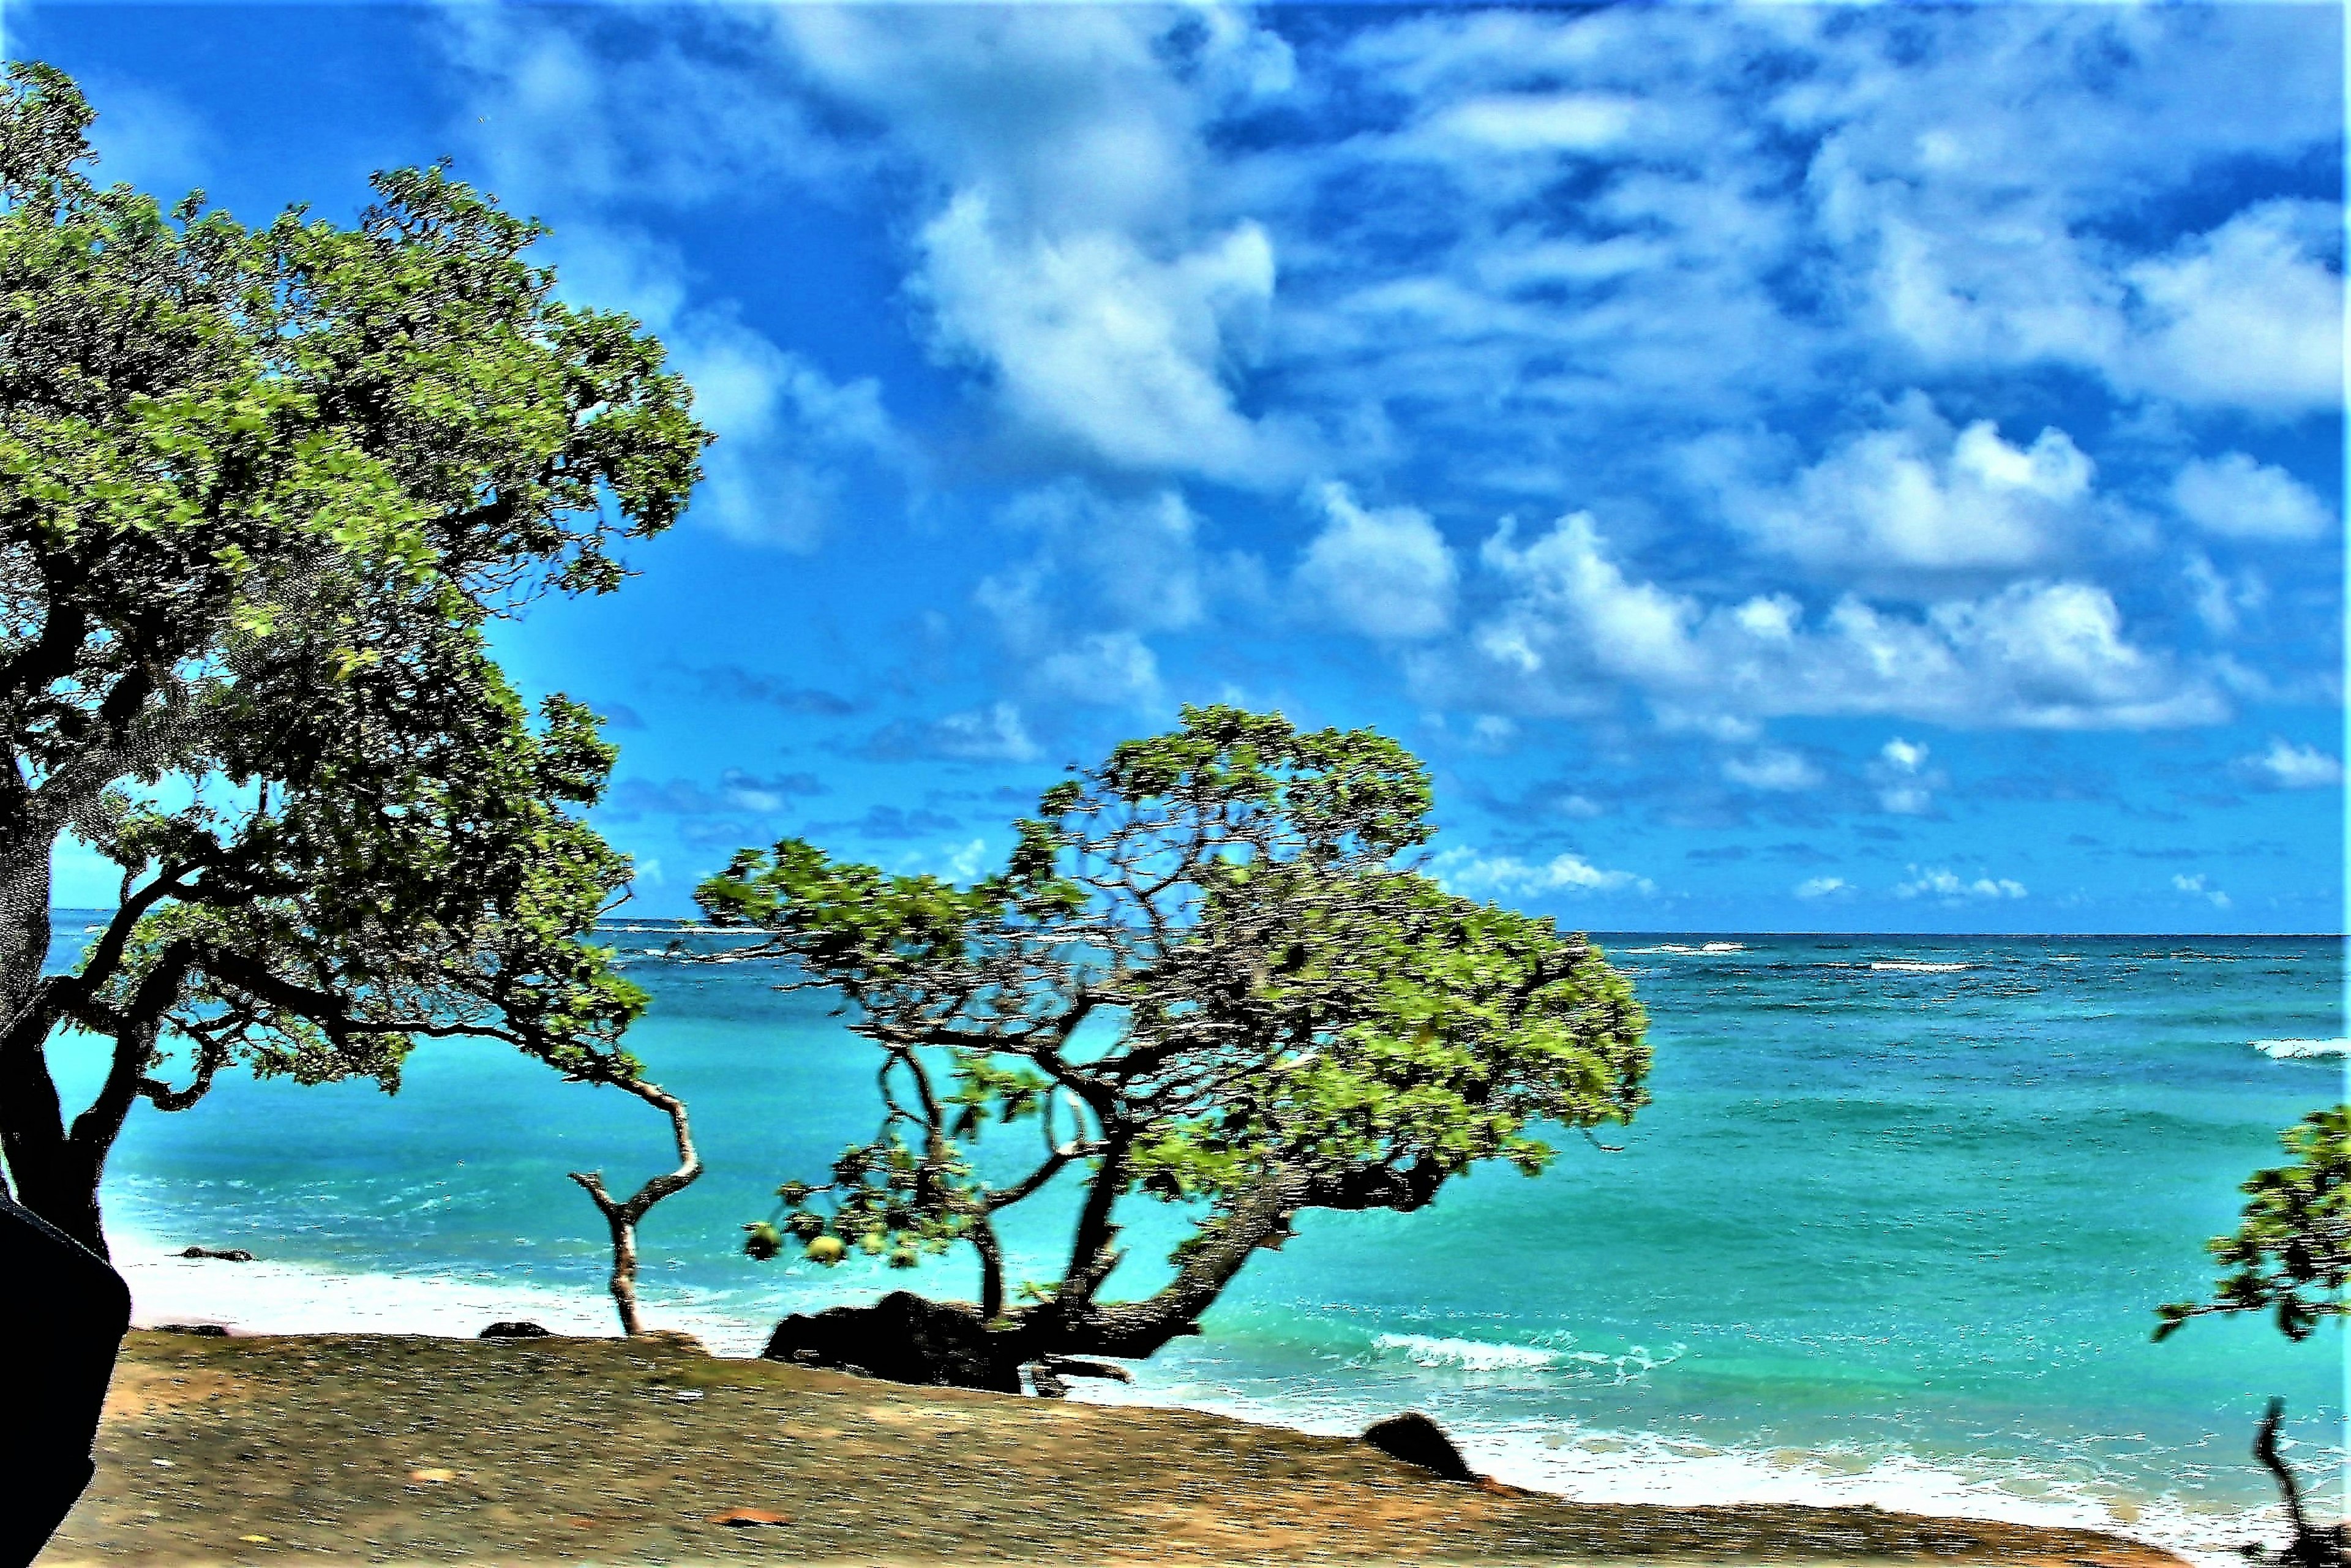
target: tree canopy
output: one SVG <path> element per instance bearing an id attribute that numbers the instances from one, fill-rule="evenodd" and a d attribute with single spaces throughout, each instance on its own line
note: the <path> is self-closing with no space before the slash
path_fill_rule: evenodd
<path id="1" fill-rule="evenodd" d="M 2278 1329 L 2293 1341 L 2306 1339 L 2325 1318 L 2346 1315 L 2345 1285 L 2351 1273 L 2351 1104 L 2312 1113 L 2280 1135 L 2290 1163 L 2256 1171 L 2241 1187 L 2249 1198 L 2237 1231 L 2210 1240 L 2209 1250 L 2230 1271 L 2216 1281 L 2213 1301 L 2168 1303 L 2158 1308 L 2157 1341 L 2167 1338 L 2191 1318 L 2207 1314 L 2273 1311 Z"/>
<path id="2" fill-rule="evenodd" d="M 1377 732 L 1301 731 L 1279 715 L 1187 706 L 1179 729 L 1131 742 L 1045 793 L 999 872 L 967 887 L 837 862 L 799 839 L 741 853 L 697 894 L 712 921 L 766 933 L 735 958 L 788 959 L 800 985 L 833 990 L 852 1011 L 850 1029 L 878 1049 L 883 1104 L 875 1137 L 845 1151 L 825 1179 L 786 1184 L 777 1218 L 748 1227 L 754 1256 L 774 1256 L 789 1237 L 821 1262 L 860 1249 L 902 1267 L 968 1240 L 982 1264 L 977 1319 L 1023 1362 L 1070 1353 L 1143 1356 L 1192 1326 L 1257 1248 L 1280 1246 L 1303 1210 L 1419 1209 L 1453 1176 L 1496 1157 L 1534 1175 L 1554 1155 L 1536 1130 L 1626 1121 L 1646 1101 L 1645 1019 L 1628 987 L 1591 943 L 1541 919 L 1449 894 L 1405 858 L 1431 837 L 1429 780 L 1416 758 Z M 1082 1185 L 1071 1248 L 1057 1279 L 1008 1303 L 996 1215 L 1039 1194 L 1068 1169 Z M 1116 1207 L 1130 1195 L 1180 1206 L 1196 1221 L 1168 1260 L 1174 1276 L 1143 1301 L 1105 1301 L 1103 1286 L 1123 1257 Z M 973 1147 L 993 1129 L 1032 1123 L 1042 1145 L 1017 1178 L 995 1185 L 977 1175 Z"/>
<path id="3" fill-rule="evenodd" d="M 183 1109 L 232 1061 L 309 1082 L 360 1077 L 392 1086 L 417 1038 L 464 1033 L 500 1038 L 577 1078 L 627 1083 L 640 1076 L 620 1039 L 645 999 L 580 937 L 627 883 L 628 864 L 583 822 L 613 760 L 592 713 L 560 695 L 527 706 L 490 655 L 490 623 L 542 594 L 604 593 L 624 577 L 615 547 L 666 529 L 686 502 L 707 436 L 659 344 L 627 317 L 568 306 L 525 253 L 543 231 L 435 167 L 376 175 L 374 203 L 349 227 L 295 210 L 252 228 L 190 196 L 169 210 L 127 185 L 95 183 L 84 98 L 54 68 L 14 64 L 0 99 L 0 1147 L 23 1203 L 99 1245 L 99 1167 L 133 1103 Z M 121 866 L 120 905 L 72 973 L 43 977 L 52 850 L 70 833 Z M 95 1103 L 67 1122 L 46 1053 L 68 1027 L 111 1039 L 112 1067 Z"/>

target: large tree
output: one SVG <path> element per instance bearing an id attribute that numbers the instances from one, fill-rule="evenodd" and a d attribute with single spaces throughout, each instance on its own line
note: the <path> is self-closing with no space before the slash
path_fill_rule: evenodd
<path id="1" fill-rule="evenodd" d="M 167 213 L 144 193 L 92 179 L 86 102 L 63 74 L 16 64 L 0 96 L 0 1151 L 20 1202 L 100 1249 L 100 1167 L 134 1103 L 184 1110 L 233 1062 L 307 1082 L 365 1077 L 391 1088 L 418 1038 L 463 1035 L 501 1039 L 575 1078 L 621 1086 L 667 1111 L 620 1041 L 645 999 L 580 937 L 624 887 L 629 866 L 583 822 L 613 758 L 588 709 L 559 695 L 526 706 L 489 654 L 490 622 L 541 594 L 607 591 L 623 577 L 612 548 L 669 527 L 698 476 L 705 433 L 659 345 L 626 317 L 567 307 L 524 253 L 541 231 L 434 168 L 384 173 L 355 227 L 293 212 L 250 228 L 190 197 Z M 45 975 L 52 853 L 71 834 L 121 867 L 119 906 L 70 972 Z M 60 1039 L 77 1030 L 110 1044 L 110 1067 L 94 1101 L 68 1118 L 49 1069 Z"/>
<path id="2" fill-rule="evenodd" d="M 1429 781 L 1412 756 L 1376 732 L 1300 731 L 1280 716 L 1188 707 L 1177 731 L 1118 746 L 1106 761 L 1047 791 L 1001 872 L 967 888 L 838 862 L 797 839 L 740 855 L 697 895 L 713 921 L 766 934 L 730 959 L 788 959 L 800 984 L 836 991 L 854 1012 L 850 1029 L 877 1050 L 883 1105 L 876 1136 L 844 1152 L 826 1180 L 786 1185 L 776 1218 L 751 1227 L 750 1251 L 772 1257 L 789 1236 L 820 1262 L 862 1249 L 902 1266 L 967 1240 L 981 1268 L 977 1304 L 946 1303 L 986 1336 L 984 1359 L 1001 1369 L 1075 1355 L 1145 1356 L 1195 1324 L 1257 1249 L 1280 1246 L 1304 1210 L 1421 1209 L 1453 1176 L 1496 1156 L 1537 1174 L 1553 1155 L 1531 1131 L 1624 1121 L 1646 1102 L 1644 1014 L 1592 943 L 1538 918 L 1457 897 L 1404 861 L 1431 836 Z M 1067 1171 L 1077 1186 L 1071 1241 L 1056 1277 L 1010 1301 L 997 1216 L 1045 1192 Z M 1107 1300 L 1104 1287 L 1123 1257 L 1119 1204 L 1134 1194 L 1182 1207 L 1194 1221 L 1156 1288 L 1136 1300 Z M 974 1146 L 991 1124 L 1036 1123 L 1043 1146 L 991 1182 Z"/>

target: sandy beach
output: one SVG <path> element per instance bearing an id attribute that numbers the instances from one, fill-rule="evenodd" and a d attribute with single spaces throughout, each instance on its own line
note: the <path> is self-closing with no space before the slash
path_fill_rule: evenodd
<path id="1" fill-rule="evenodd" d="M 447 1562 L 655 1563 L 770 1559 L 806 1563 L 1223 1563 L 1912 1562 L 2064 1564 L 2064 1568 L 2171 1568 L 2182 1560 L 2150 1546 L 2095 1532 L 1843 1508 L 1602 1505 L 1437 1479 L 1360 1444 L 1180 1410 L 1099 1406 L 900 1385 L 758 1361 L 713 1357 L 685 1337 L 487 1342 L 408 1335 L 204 1336 L 139 1330 L 127 1341 L 100 1440 L 98 1478 L 41 1563 Z"/>

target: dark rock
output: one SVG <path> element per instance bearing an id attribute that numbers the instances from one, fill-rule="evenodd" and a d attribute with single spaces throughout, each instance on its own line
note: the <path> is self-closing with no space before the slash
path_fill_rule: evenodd
<path id="1" fill-rule="evenodd" d="M 1474 1483 L 1479 1479 L 1436 1421 L 1419 1412 L 1408 1412 L 1375 1422 L 1362 1434 L 1362 1440 L 1397 1459 L 1420 1468 L 1447 1480 Z"/>
<path id="2" fill-rule="evenodd" d="M 162 1323 L 155 1326 L 155 1332 L 210 1337 L 228 1337 L 229 1332 L 225 1326 L 213 1323 Z"/>
<path id="3" fill-rule="evenodd" d="M 550 1331 L 536 1322 L 528 1321 L 502 1321 L 491 1323 L 480 1332 L 477 1337 L 483 1339 L 524 1339 L 550 1337 Z"/>
<path id="4" fill-rule="evenodd" d="M 238 1249 L 216 1249 L 190 1245 L 178 1255 L 186 1259 L 207 1259 L 236 1262 L 255 1261 L 255 1255 L 248 1250 Z"/>
<path id="5" fill-rule="evenodd" d="M 837 1307 L 812 1314 L 793 1314 L 779 1321 L 763 1354 L 764 1358 L 845 1371 L 910 1385 L 955 1386 L 1020 1394 L 1019 1356 L 984 1329 L 975 1309 L 931 1301 L 906 1291 L 893 1291 L 869 1307 Z"/>

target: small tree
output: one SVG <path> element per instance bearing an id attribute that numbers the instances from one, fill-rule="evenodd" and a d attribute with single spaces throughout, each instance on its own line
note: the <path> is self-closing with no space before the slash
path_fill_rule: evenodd
<path id="1" fill-rule="evenodd" d="M 90 181 L 87 104 L 62 73 L 19 63 L 0 95 L 0 1151 L 20 1202 L 98 1249 L 101 1166 L 134 1103 L 183 1111 L 233 1062 L 303 1082 L 367 1077 L 392 1090 L 414 1040 L 458 1035 L 499 1039 L 578 1080 L 645 1090 L 621 1037 L 646 999 L 580 937 L 625 887 L 629 865 L 582 821 L 613 758 L 588 709 L 558 695 L 528 711 L 488 653 L 488 622 L 539 594 L 607 591 L 623 577 L 611 547 L 669 527 L 696 478 L 705 433 L 659 345 L 623 317 L 567 308 L 522 254 L 541 231 L 434 169 L 378 175 L 378 202 L 350 229 L 290 213 L 252 230 L 190 196 L 167 214 L 146 194 Z M 45 976 L 52 850 L 73 834 L 122 867 L 120 905 L 71 973 Z M 93 1103 L 67 1120 L 47 1054 L 68 1028 L 111 1041 L 110 1068 Z"/>
<path id="2" fill-rule="evenodd" d="M 2153 1337 L 2163 1341 L 2194 1316 L 2273 1311 L 2278 1329 L 2293 1341 L 2305 1340 L 2324 1319 L 2346 1315 L 2345 1284 L 2351 1276 L 2351 1104 L 2308 1113 L 2280 1137 L 2292 1163 L 2256 1171 L 2241 1187 L 2249 1197 L 2239 1229 L 2208 1243 L 2214 1259 L 2231 1271 L 2215 1281 L 2215 1300 L 2205 1303 L 2174 1302 L 2156 1308 L 2159 1322 Z"/>
<path id="3" fill-rule="evenodd" d="M 2208 1249 L 2231 1272 L 2217 1281 L 2212 1302 L 2169 1302 L 2156 1309 L 2159 1322 L 2152 1337 L 2164 1341 L 2194 1316 L 2273 1311 L 2277 1328 L 2292 1341 L 2304 1341 L 2325 1319 L 2346 1316 L 2345 1284 L 2351 1272 L 2351 1104 L 2310 1113 L 2280 1136 L 2292 1163 L 2256 1171 L 2241 1187 L 2249 1199 L 2237 1232 L 2211 1239 Z M 2301 1568 L 2340 1568 L 2347 1555 L 2345 1526 L 2315 1527 L 2309 1522 L 2296 1478 L 2278 1448 L 2277 1435 L 2283 1415 L 2283 1401 L 2273 1398 L 2256 1434 L 2253 1455 L 2273 1474 L 2288 1511 L 2294 1540 L 2276 1559 Z"/>
<path id="4" fill-rule="evenodd" d="M 951 1303 L 985 1334 L 996 1363 L 1054 1364 L 1064 1354 L 1144 1357 L 1196 1323 L 1257 1249 L 1279 1247 L 1305 1210 L 1420 1209 L 1451 1176 L 1496 1156 L 1536 1175 L 1553 1151 L 1527 1134 L 1539 1122 L 1577 1129 L 1628 1119 L 1646 1100 L 1644 1018 L 1627 985 L 1584 937 L 1561 935 L 1551 921 L 1470 903 L 1397 861 L 1431 837 L 1426 773 L 1407 752 L 1375 732 L 1299 732 L 1280 716 L 1187 706 L 1179 730 L 1120 745 L 1104 763 L 1048 790 L 1001 872 L 967 888 L 838 862 L 797 839 L 740 855 L 697 894 L 712 920 L 768 934 L 745 955 L 787 960 L 856 1009 L 851 1029 L 879 1051 L 883 1116 L 872 1140 L 844 1151 L 826 1181 L 786 1184 L 778 1217 L 748 1228 L 753 1256 L 774 1256 L 789 1238 L 828 1264 L 856 1247 L 902 1267 L 968 1240 L 981 1267 L 977 1306 Z M 1064 1171 L 1081 1178 L 1072 1242 L 1057 1279 L 1008 1303 L 997 1216 L 1037 1197 Z M 1105 1300 L 1103 1287 L 1123 1257 L 1117 1206 L 1132 1194 L 1187 1207 L 1196 1222 L 1168 1260 L 1173 1278 L 1139 1300 Z M 1021 1176 L 999 1185 L 979 1178 L 969 1152 L 987 1126 L 1036 1124 L 1043 1149 Z"/>

